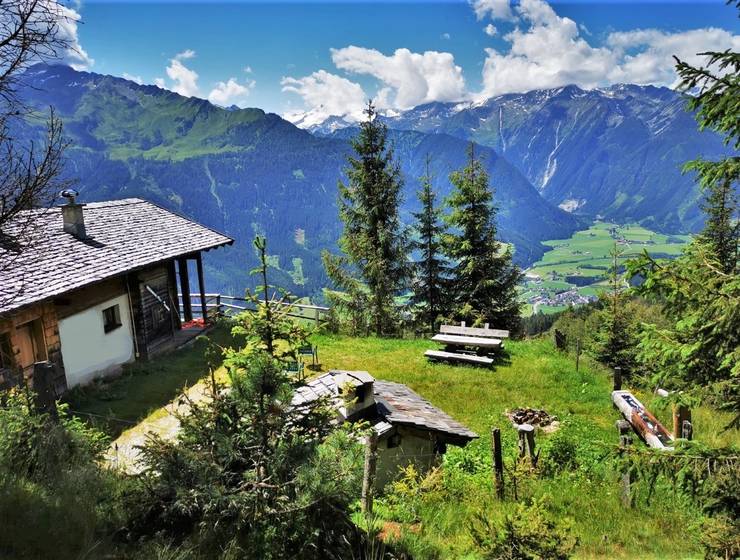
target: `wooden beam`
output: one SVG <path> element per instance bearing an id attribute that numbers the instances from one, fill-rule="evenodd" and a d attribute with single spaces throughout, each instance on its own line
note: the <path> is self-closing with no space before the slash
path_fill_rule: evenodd
<path id="1" fill-rule="evenodd" d="M 184 321 L 188 322 L 193 320 L 190 296 L 190 289 L 188 272 L 187 259 L 183 257 L 178 259 L 178 264 L 180 280 L 180 285 L 183 302 L 183 311 Z"/>
<path id="2" fill-rule="evenodd" d="M 181 328 L 180 310 L 175 265 L 175 261 L 172 260 L 167 263 L 168 291 L 169 297 L 174 306 L 174 317 L 175 325 L 178 330 Z"/>
<path id="3" fill-rule="evenodd" d="M 667 450 L 673 450 L 673 437 L 665 428 L 644 406 L 630 391 L 612 391 L 612 401 L 626 419 L 643 439 L 648 446 L 658 449 Z"/>
<path id="4" fill-rule="evenodd" d="M 427 350 L 424 355 L 428 358 L 464 362 L 487 366 L 493 364 L 494 360 L 485 356 L 481 356 L 433 350 Z"/>
<path id="5" fill-rule="evenodd" d="M 480 348 L 493 349 L 497 349 L 502 346 L 502 342 L 500 339 L 446 334 L 438 334 L 432 337 L 432 340 L 446 345 L 457 346 L 472 346 Z"/>
<path id="6" fill-rule="evenodd" d="M 205 324 L 208 319 L 207 303 L 205 291 L 204 276 L 201 253 L 199 252 L 196 257 L 197 271 L 199 287 L 199 295 L 201 303 L 202 316 Z"/>

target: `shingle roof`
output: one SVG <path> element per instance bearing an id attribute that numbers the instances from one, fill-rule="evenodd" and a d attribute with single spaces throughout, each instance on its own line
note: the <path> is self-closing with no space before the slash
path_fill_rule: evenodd
<path id="1" fill-rule="evenodd" d="M 405 385 L 398 383 L 376 380 L 374 384 L 375 399 L 380 413 L 387 422 L 396 425 L 404 425 L 433 431 L 464 440 L 470 440 L 478 437 L 478 435 L 420 396 Z"/>
<path id="2" fill-rule="evenodd" d="M 194 252 L 206 250 L 233 243 L 231 238 L 144 200 L 134 198 L 115 201 L 91 203 L 84 206 L 84 219 L 88 239 L 81 240 L 64 231 L 60 206 L 46 211 L 34 210 L 26 211 L 35 214 L 33 231 L 24 250 L 18 254 L 0 244 L 0 261 L 12 262 L 12 266 L 0 267 L 0 313 L 43 300 L 133 270 Z M 5 232 L 12 236 L 14 223 L 10 223 Z M 23 213 L 17 220 L 20 224 L 24 219 Z"/>
<path id="3" fill-rule="evenodd" d="M 403 384 L 377 380 L 366 372 L 333 370 L 310 381 L 305 386 L 298 388 L 294 396 L 293 404 L 297 406 L 303 405 L 324 396 L 339 399 L 339 389 L 348 382 L 356 386 L 369 382 L 373 382 L 375 402 L 375 422 L 376 430 L 381 435 L 389 430 L 389 425 L 402 425 L 435 432 L 446 437 L 452 443 L 464 443 L 479 436 L 452 418 Z"/>

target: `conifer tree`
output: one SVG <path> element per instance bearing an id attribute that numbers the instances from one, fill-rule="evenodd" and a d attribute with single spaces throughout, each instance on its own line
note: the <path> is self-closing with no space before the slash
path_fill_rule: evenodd
<path id="1" fill-rule="evenodd" d="M 417 238 L 412 244 L 412 248 L 420 252 L 420 260 L 415 263 L 415 280 L 413 286 L 413 302 L 421 307 L 419 318 L 421 323 L 429 326 L 430 331 L 434 332 L 437 318 L 446 311 L 449 268 L 443 255 L 442 244 L 446 229 L 443 221 L 441 208 L 436 205 L 436 195 L 432 187 L 432 178 L 430 172 L 430 156 L 427 155 L 424 175 L 420 178 L 421 189 L 417 192 L 422 209 L 413 215 L 416 219 L 416 228 Z"/>
<path id="2" fill-rule="evenodd" d="M 634 328 L 626 312 L 628 297 L 619 274 L 619 258 L 621 254 L 616 244 L 610 253 L 613 260 L 610 276 L 610 291 L 599 296 L 603 307 L 598 313 L 597 328 L 594 334 L 595 344 L 595 355 L 601 362 L 613 367 L 621 367 L 624 373 L 630 373 L 634 370 L 635 364 L 636 343 L 633 332 Z"/>
<path id="3" fill-rule="evenodd" d="M 676 58 L 676 69 L 681 79 L 679 89 L 690 93 L 688 110 L 695 111 L 700 130 L 711 129 L 724 136 L 724 143 L 731 146 L 736 150 L 740 149 L 740 81 L 740 53 L 729 50 L 721 52 L 709 52 L 699 53 L 706 57 L 706 66 L 694 67 Z M 738 222 L 738 208 L 737 185 L 740 180 L 740 156 L 733 154 L 715 161 L 709 161 L 699 158 L 687 163 L 684 170 L 697 171 L 699 183 L 705 193 L 703 209 L 707 215 L 705 228 L 700 237 L 720 265 L 722 271 L 728 275 L 738 270 L 738 246 L 740 239 L 740 226 Z"/>
<path id="4" fill-rule="evenodd" d="M 517 299 L 516 287 L 522 276 L 521 271 L 512 262 L 511 249 L 498 241 L 495 221 L 497 209 L 494 204 L 488 176 L 480 160 L 475 157 L 474 146 L 471 142 L 468 150 L 469 162 L 463 169 L 454 172 L 449 176 L 454 189 L 447 201 L 452 211 L 446 220 L 454 231 L 447 236 L 446 251 L 452 263 L 454 304 L 452 315 L 455 320 L 464 320 L 473 324 L 490 323 L 493 327 L 517 330 L 519 323 L 519 303 Z"/>
<path id="5" fill-rule="evenodd" d="M 329 278 L 339 287 L 346 290 L 350 300 L 348 307 L 355 310 L 361 307 L 351 302 L 366 300 L 369 327 L 378 336 L 392 334 L 398 330 L 399 314 L 393 298 L 405 287 L 409 274 L 409 266 L 407 262 L 408 244 L 407 237 L 400 221 L 399 210 L 403 183 L 399 164 L 394 161 L 393 150 L 387 145 L 387 127 L 377 119 L 374 105 L 370 101 L 365 112 L 367 119 L 360 124 L 360 132 L 352 142 L 356 157 L 348 157 L 347 184 L 339 183 L 339 213 L 344 225 L 344 231 L 339 243 L 343 256 L 335 256 L 324 252 L 323 259 Z"/>

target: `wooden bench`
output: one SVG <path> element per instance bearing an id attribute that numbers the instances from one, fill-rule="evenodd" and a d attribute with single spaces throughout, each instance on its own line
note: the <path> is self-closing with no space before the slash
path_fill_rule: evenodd
<path id="1" fill-rule="evenodd" d="M 472 346 L 485 349 L 499 349 L 502 345 L 502 340 L 495 338 L 489 338 L 466 336 L 447 334 L 438 334 L 431 338 L 433 341 L 450 346 Z"/>
<path id="2" fill-rule="evenodd" d="M 487 357 L 470 354 L 456 353 L 434 350 L 428 350 L 424 353 L 426 357 L 432 359 L 454 361 L 479 365 L 489 365 L 493 364 L 494 359 Z"/>
<path id="3" fill-rule="evenodd" d="M 476 337 L 502 339 L 509 338 L 510 332 L 506 330 L 493 329 L 487 328 L 471 327 L 452 325 L 440 325 L 440 333 L 445 334 Z"/>

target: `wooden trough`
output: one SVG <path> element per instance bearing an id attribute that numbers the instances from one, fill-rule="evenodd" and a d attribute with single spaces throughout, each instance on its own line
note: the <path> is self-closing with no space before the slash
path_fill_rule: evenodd
<path id="1" fill-rule="evenodd" d="M 614 404 L 633 428 L 642 438 L 648 446 L 658 449 L 667 450 L 673 450 L 673 437 L 659 421 L 644 406 L 630 391 L 620 390 L 612 391 L 612 400 Z"/>

